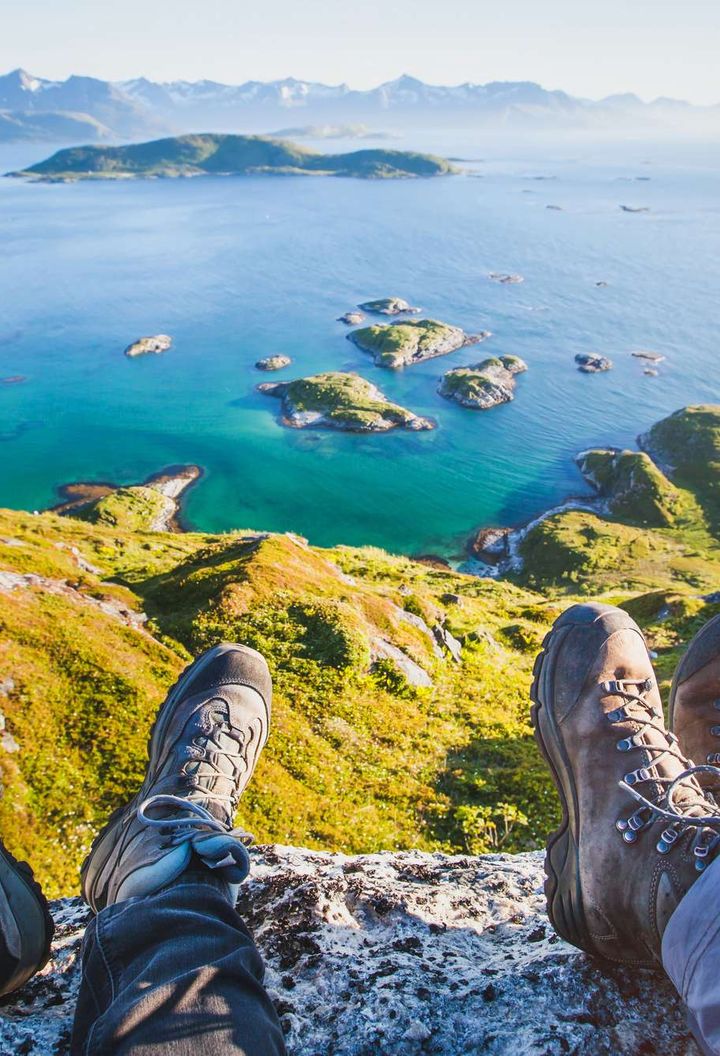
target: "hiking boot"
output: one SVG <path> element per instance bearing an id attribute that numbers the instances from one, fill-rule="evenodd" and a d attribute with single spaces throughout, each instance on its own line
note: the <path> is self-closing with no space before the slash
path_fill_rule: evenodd
<path id="1" fill-rule="evenodd" d="M 240 645 L 222 644 L 204 653 L 183 673 L 160 709 L 149 741 L 149 766 L 141 789 L 130 803 L 116 811 L 96 839 L 81 871 L 83 896 L 95 913 L 108 905 L 156 892 L 188 870 L 205 867 L 228 884 L 232 900 L 249 869 L 248 835 L 232 826 L 239 798 L 250 779 L 269 732 L 272 681 L 265 660 L 258 652 Z"/>
<path id="2" fill-rule="evenodd" d="M 6 849 L 0 840 L 0 997 L 20 988 L 48 962 L 54 929 L 47 902 L 27 863 L 17 861 Z"/>
<path id="3" fill-rule="evenodd" d="M 700 764 L 720 764 L 720 616 L 716 616 L 704 625 L 692 640 L 678 667 L 673 680 L 669 708 L 669 725 L 678 738 L 682 751 Z"/>
<path id="4" fill-rule="evenodd" d="M 563 813 L 560 827 L 547 841 L 545 889 L 550 919 L 559 935 L 588 953 L 616 962 L 654 967 L 659 959 L 662 935 L 669 918 L 688 889 L 720 849 L 720 818 L 714 800 L 697 784 L 695 767 L 684 757 L 673 734 L 666 730 L 656 679 L 641 631 L 623 610 L 599 604 L 575 605 L 556 621 L 535 663 L 532 718 L 536 739 L 548 763 L 561 800 Z"/>

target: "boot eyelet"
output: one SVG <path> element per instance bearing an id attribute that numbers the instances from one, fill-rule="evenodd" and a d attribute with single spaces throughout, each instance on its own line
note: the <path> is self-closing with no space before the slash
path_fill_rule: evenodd
<path id="1" fill-rule="evenodd" d="M 629 737 L 624 739 L 617 742 L 617 750 L 624 752 L 631 750 L 634 746 L 632 738 Z"/>
<path id="2" fill-rule="evenodd" d="M 620 707 L 605 714 L 607 719 L 611 724 L 621 721 L 627 717 L 624 708 Z"/>
<path id="3" fill-rule="evenodd" d="M 624 776 L 624 779 L 627 784 L 631 786 L 637 783 L 650 780 L 651 776 L 650 771 L 646 768 L 643 767 L 629 773 Z"/>
<path id="4" fill-rule="evenodd" d="M 627 830 L 623 832 L 622 837 L 625 843 L 630 844 L 634 843 L 638 838 L 637 832 L 636 832 L 631 829 L 627 829 Z"/>
<path id="5" fill-rule="evenodd" d="M 709 753 L 706 758 L 706 762 L 711 765 L 715 765 L 720 763 L 720 753 Z"/>
<path id="6" fill-rule="evenodd" d="M 713 701 L 713 708 L 716 710 L 720 711 L 720 698 Z"/>
<path id="7" fill-rule="evenodd" d="M 720 737 L 720 725 L 713 725 L 710 729 L 711 735 L 715 737 Z"/>
<path id="8" fill-rule="evenodd" d="M 616 820 L 615 825 L 616 829 L 621 833 L 627 830 L 628 826 L 628 820 L 620 818 Z"/>

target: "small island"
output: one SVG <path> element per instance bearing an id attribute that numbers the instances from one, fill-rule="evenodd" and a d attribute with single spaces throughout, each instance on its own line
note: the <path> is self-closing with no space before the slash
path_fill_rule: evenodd
<path id="1" fill-rule="evenodd" d="M 337 321 L 344 323 L 349 326 L 360 326 L 365 321 L 365 317 L 363 313 L 359 311 L 349 311 L 338 317 Z"/>
<path id="2" fill-rule="evenodd" d="M 520 284 L 524 282 L 524 278 L 522 275 L 515 273 L 505 273 L 493 272 L 488 275 L 489 279 L 503 285 L 507 285 Z"/>
<path id="3" fill-rule="evenodd" d="M 465 407 L 477 410 L 485 410 L 514 400 L 516 375 L 527 371 L 527 364 L 518 356 L 509 355 L 505 356 L 489 358 L 477 364 L 452 369 L 445 373 L 438 389 L 439 395 L 453 400 Z"/>
<path id="4" fill-rule="evenodd" d="M 353 331 L 346 336 L 362 350 L 371 354 L 376 365 L 392 369 L 396 369 L 456 351 L 460 348 L 478 343 L 491 336 L 488 330 L 471 336 L 459 328 L 433 319 L 423 319 L 376 325 Z"/>
<path id="5" fill-rule="evenodd" d="M 256 368 L 266 372 L 270 372 L 282 369 L 288 366 L 292 363 L 291 357 L 281 354 L 278 354 L 258 360 L 255 364 Z"/>
<path id="6" fill-rule="evenodd" d="M 47 159 L 20 171 L 6 174 L 41 181 L 59 182 L 203 176 L 262 175 L 301 175 L 334 176 L 375 179 L 432 177 L 457 173 L 457 169 L 445 159 L 433 155 L 399 150 L 367 149 L 341 154 L 323 154 L 284 140 L 261 135 L 198 134 L 173 137 L 144 143 L 119 146 L 83 146 L 60 150 Z"/>
<path id="7" fill-rule="evenodd" d="M 323 427 L 353 432 L 384 432 L 397 428 L 403 428 L 414 431 L 433 429 L 436 424 L 429 419 L 420 417 L 387 399 L 379 389 L 355 373 L 329 372 L 289 382 L 265 383 L 258 386 L 258 391 L 282 399 L 282 424 L 298 429 Z"/>
<path id="8" fill-rule="evenodd" d="M 358 307 L 363 311 L 373 314 L 377 314 L 390 316 L 402 314 L 419 314 L 422 309 L 410 305 L 406 300 L 396 297 L 386 297 L 362 303 Z"/>
<path id="9" fill-rule="evenodd" d="M 608 358 L 599 354 L 589 353 L 583 353 L 575 355 L 575 361 L 578 365 L 578 370 L 584 373 L 599 373 L 608 371 L 613 368 L 613 362 Z"/>
<path id="10" fill-rule="evenodd" d="M 172 345 L 172 338 L 164 334 L 142 337 L 130 344 L 124 351 L 124 355 L 130 358 L 151 354 L 159 354 L 168 350 Z"/>

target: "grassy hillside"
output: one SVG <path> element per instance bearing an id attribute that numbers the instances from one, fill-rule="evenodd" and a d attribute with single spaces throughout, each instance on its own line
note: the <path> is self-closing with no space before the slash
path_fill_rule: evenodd
<path id="1" fill-rule="evenodd" d="M 122 146 L 88 146 L 65 149 L 16 175 L 47 179 L 170 177 L 210 174 L 306 174 L 347 176 L 364 178 L 425 177 L 448 174 L 456 171 L 449 162 L 437 156 L 397 150 L 367 149 L 344 154 L 325 155 L 283 140 L 268 137 L 224 134 L 198 134 L 168 138 L 145 143 Z"/>
<path id="2" fill-rule="evenodd" d="M 134 792 L 144 771 L 146 734 L 165 692 L 192 655 L 222 639 L 241 640 L 263 651 L 269 660 L 276 689 L 272 735 L 237 819 L 260 839 L 355 851 L 410 847 L 473 851 L 537 847 L 556 820 L 556 797 L 530 734 L 527 696 L 534 656 L 552 621 L 571 600 L 593 594 L 624 605 L 646 627 L 666 685 L 680 649 L 702 621 L 720 610 L 711 597 L 720 567 L 720 549 L 703 504 L 684 478 L 666 486 L 679 496 L 673 525 L 648 529 L 642 488 L 637 510 L 625 502 L 622 521 L 576 510 L 553 516 L 528 533 L 520 549 L 527 563 L 514 582 L 480 579 L 368 548 L 319 549 L 294 536 L 241 531 L 222 536 L 148 531 L 158 510 L 142 488 L 125 488 L 93 504 L 81 519 L 0 511 L 0 707 L 6 726 L 0 734 L 0 829 L 12 852 L 29 858 L 52 895 L 77 889 L 77 867 L 108 812 Z M 720 407 L 708 419 L 720 423 Z"/>

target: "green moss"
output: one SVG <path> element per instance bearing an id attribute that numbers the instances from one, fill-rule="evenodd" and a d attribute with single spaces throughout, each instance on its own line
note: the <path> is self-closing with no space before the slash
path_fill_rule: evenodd
<path id="1" fill-rule="evenodd" d="M 694 492 L 713 524 L 716 532 L 720 523 L 720 405 L 699 405 L 682 409 L 658 423 L 641 439 L 644 447 L 665 468 L 676 483 Z"/>
<path id="2" fill-rule="evenodd" d="M 151 529 L 167 511 L 168 501 L 160 492 L 153 488 L 142 486 L 120 488 L 74 512 L 73 516 L 91 523 L 120 528 L 133 532 Z"/>
<path id="3" fill-rule="evenodd" d="M 698 513 L 692 509 L 694 504 L 689 496 L 685 496 L 673 485 L 645 452 L 602 450 L 591 450 L 578 457 L 578 463 L 583 474 L 608 501 L 608 509 L 614 515 L 631 523 L 656 527 L 668 527 L 674 525 L 683 515 L 690 516 Z"/>

